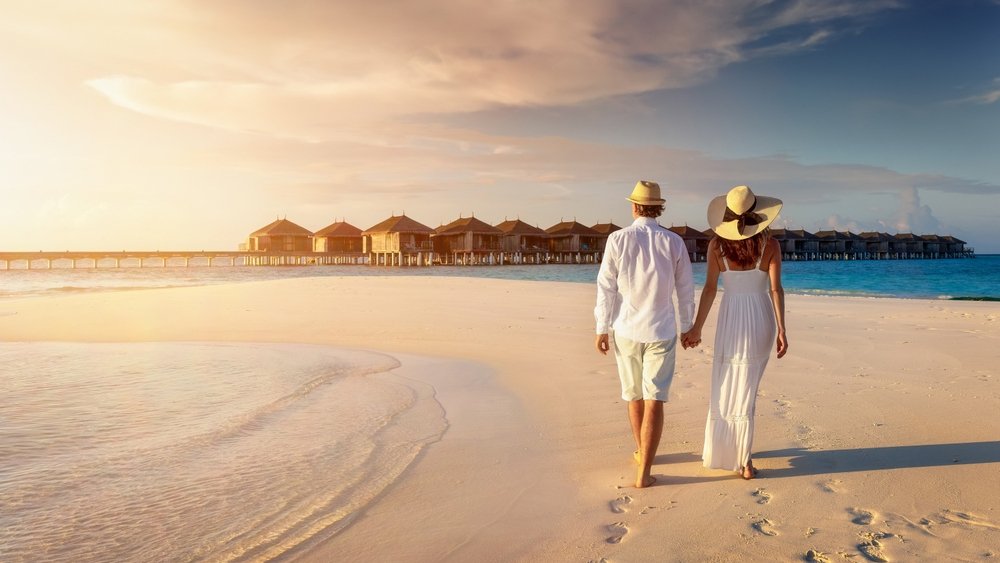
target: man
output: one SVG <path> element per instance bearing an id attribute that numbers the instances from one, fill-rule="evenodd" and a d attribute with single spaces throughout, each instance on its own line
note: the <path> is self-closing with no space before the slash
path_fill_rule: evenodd
<path id="1" fill-rule="evenodd" d="M 639 465 L 635 486 L 641 488 L 654 484 L 656 479 L 649 474 L 662 433 L 663 409 L 674 373 L 678 316 L 682 333 L 692 328 L 695 307 L 693 282 L 689 257 L 682 238 L 656 223 L 664 208 L 659 184 L 648 181 L 639 181 L 627 199 L 632 203 L 633 224 L 609 235 L 602 264 L 597 277 L 597 300 L 595 310 L 597 351 L 606 355 L 609 349 L 609 331 L 614 331 L 614 347 L 622 389 L 622 398 L 628 402 L 628 415 L 637 449 L 634 456 Z M 677 294 L 678 310 L 675 315 L 673 294 Z"/>

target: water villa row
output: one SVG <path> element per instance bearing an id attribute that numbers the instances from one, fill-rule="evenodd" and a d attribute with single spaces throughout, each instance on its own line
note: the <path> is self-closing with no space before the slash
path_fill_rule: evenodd
<path id="1" fill-rule="evenodd" d="M 490 225 L 474 217 L 462 218 L 433 229 L 402 214 L 391 217 L 363 231 L 343 221 L 336 222 L 314 233 L 285 219 L 280 219 L 251 234 L 241 250 L 264 253 L 260 263 L 273 264 L 272 253 L 317 252 L 316 263 L 333 264 L 351 263 L 392 266 L 441 264 L 448 265 L 493 264 L 600 263 L 608 236 L 622 227 L 609 222 L 587 226 L 575 221 L 563 221 L 544 230 L 520 220 L 506 220 L 496 225 Z M 785 260 L 831 260 L 953 258 L 974 256 L 973 250 L 965 246 L 965 242 L 951 236 L 880 233 L 876 232 L 822 231 L 813 234 L 804 230 L 772 229 L 772 236 L 780 243 Z M 668 227 L 684 240 L 692 261 L 705 261 L 713 231 L 685 227 Z"/>
<path id="2" fill-rule="evenodd" d="M 83 267 L 210 266 L 222 264 L 232 266 L 333 265 L 370 265 L 393 266 L 538 264 L 591 264 L 601 262 L 608 235 L 621 228 L 611 222 L 587 226 L 575 221 L 563 221 L 544 230 L 517 219 L 490 225 L 474 217 L 460 218 L 446 225 L 431 228 L 403 215 L 393 216 L 365 230 L 340 220 L 314 233 L 286 219 L 279 219 L 252 233 L 237 251 L 0 252 L 0 262 L 4 271 L 22 263 L 26 269 L 52 269 L 54 264 L 67 264 L 71 268 Z M 951 236 L 835 231 L 807 232 L 803 230 L 772 229 L 772 236 L 780 243 L 784 260 L 862 260 L 958 258 L 974 256 L 974 251 L 963 241 Z M 668 228 L 683 238 L 692 261 L 704 261 L 713 232 L 684 226 Z"/>

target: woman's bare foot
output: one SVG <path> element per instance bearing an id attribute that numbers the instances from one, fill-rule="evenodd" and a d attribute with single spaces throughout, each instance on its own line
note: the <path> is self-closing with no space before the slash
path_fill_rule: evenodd
<path id="1" fill-rule="evenodd" d="M 757 475 L 758 471 L 752 464 L 752 462 L 748 462 L 748 464 L 740 470 L 740 475 L 743 479 L 748 480 L 754 479 Z"/>
<path id="2" fill-rule="evenodd" d="M 657 482 L 656 478 L 652 476 L 648 476 L 642 477 L 640 475 L 640 479 L 635 484 L 636 488 L 644 488 L 652 486 Z"/>

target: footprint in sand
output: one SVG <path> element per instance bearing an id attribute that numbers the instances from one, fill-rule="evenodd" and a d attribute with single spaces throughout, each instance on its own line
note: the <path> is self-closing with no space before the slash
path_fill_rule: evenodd
<path id="1" fill-rule="evenodd" d="M 623 495 L 616 499 L 609 502 L 611 512 L 618 514 L 624 513 L 628 511 L 628 507 L 632 502 L 632 498 L 627 495 Z"/>
<path id="2" fill-rule="evenodd" d="M 974 527 L 978 527 L 995 530 L 1000 530 L 1000 526 L 996 525 L 984 518 L 967 512 L 946 509 L 937 516 L 941 523 L 959 523 Z"/>
<path id="3" fill-rule="evenodd" d="M 870 525 L 873 521 L 875 516 L 873 512 L 862 508 L 848 508 L 848 513 L 853 516 L 851 522 L 858 525 Z"/>
<path id="4" fill-rule="evenodd" d="M 606 542 L 610 544 L 616 544 L 620 543 L 629 531 L 628 526 L 623 522 L 617 522 L 607 526 L 608 531 L 613 534 L 606 538 Z"/>
<path id="5" fill-rule="evenodd" d="M 824 553 L 814 549 L 809 549 L 803 559 L 808 562 L 823 563 L 830 563 L 831 559 Z"/>
<path id="6" fill-rule="evenodd" d="M 758 532 L 767 536 L 777 536 L 778 532 L 774 528 L 775 524 L 766 518 L 760 518 L 751 524 L 751 527 Z"/>
<path id="7" fill-rule="evenodd" d="M 773 498 L 771 494 L 766 492 L 765 488 L 758 488 L 752 493 L 752 496 L 756 497 L 756 502 L 759 504 L 768 504 L 771 500 Z"/>
<path id="8" fill-rule="evenodd" d="M 887 563 L 891 560 L 884 554 L 882 541 L 880 541 L 894 536 L 894 534 L 884 532 L 874 533 L 860 533 L 861 541 L 856 548 L 868 559 L 878 563 Z"/>
<path id="9" fill-rule="evenodd" d="M 826 492 L 833 493 L 839 493 L 843 492 L 842 481 L 838 479 L 830 479 L 820 485 L 821 489 Z"/>

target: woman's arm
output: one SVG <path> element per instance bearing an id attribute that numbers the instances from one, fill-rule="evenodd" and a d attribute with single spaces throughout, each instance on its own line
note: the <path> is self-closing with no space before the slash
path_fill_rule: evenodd
<path id="1" fill-rule="evenodd" d="M 781 281 L 781 252 L 777 240 L 771 239 L 768 244 L 768 249 L 771 255 L 768 267 L 768 272 L 770 280 L 770 292 L 777 328 L 776 346 L 777 358 L 783 357 L 787 352 L 788 346 L 785 328 L 784 290 Z"/>
<path id="2" fill-rule="evenodd" d="M 718 281 L 720 272 L 719 261 L 719 251 L 716 243 L 713 239 L 709 244 L 707 255 L 707 267 L 706 280 L 701 293 L 696 319 L 691 329 L 682 337 L 682 343 L 685 347 L 697 346 L 701 340 L 701 332 L 712 306 L 717 293 Z"/>

